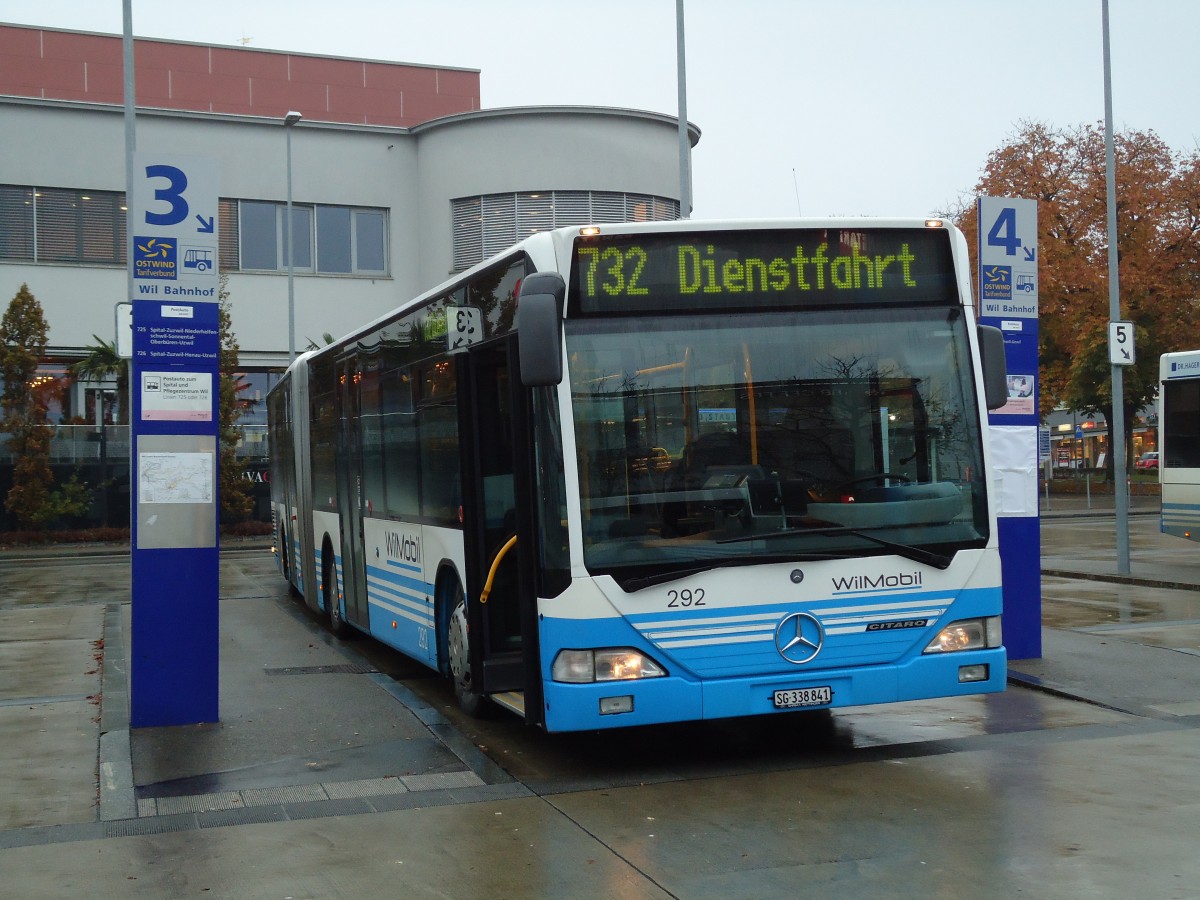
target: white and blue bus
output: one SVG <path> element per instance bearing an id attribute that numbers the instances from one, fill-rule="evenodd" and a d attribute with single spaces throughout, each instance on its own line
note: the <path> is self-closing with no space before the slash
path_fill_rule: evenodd
<path id="1" fill-rule="evenodd" d="M 1164 533 L 1192 540 L 1200 540 L 1200 350 L 1162 354 L 1160 358 L 1160 384 L 1158 403 L 1159 440 L 1157 459 L 1161 493 L 1160 529 Z"/>
<path id="2" fill-rule="evenodd" d="M 966 245 L 959 230 L 942 220 L 851 220 L 603 225 L 539 233 L 331 345 L 299 357 L 269 397 L 274 511 L 281 571 L 335 632 L 362 631 L 448 676 L 466 711 L 495 703 L 552 732 L 764 714 L 1002 691 L 1007 677 L 995 511 L 988 474 L 985 410 L 1006 402 L 1002 333 L 974 323 Z"/>

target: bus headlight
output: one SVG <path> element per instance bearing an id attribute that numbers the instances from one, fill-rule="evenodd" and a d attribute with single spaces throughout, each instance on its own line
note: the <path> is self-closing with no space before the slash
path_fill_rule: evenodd
<path id="1" fill-rule="evenodd" d="M 951 624 L 942 629 L 934 639 L 925 648 L 924 653 L 936 653 L 995 648 L 1002 646 L 1001 616 L 962 620 Z"/>
<path id="2" fill-rule="evenodd" d="M 552 677 L 554 681 L 569 683 L 591 683 L 661 677 L 666 675 L 665 670 L 645 655 L 630 648 L 608 648 L 595 650 L 561 650 L 552 664 Z"/>

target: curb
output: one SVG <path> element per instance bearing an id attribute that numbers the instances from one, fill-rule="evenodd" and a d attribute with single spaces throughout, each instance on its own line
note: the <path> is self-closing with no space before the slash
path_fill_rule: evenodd
<path id="1" fill-rule="evenodd" d="M 0 562 L 7 559 L 38 560 L 68 558 L 130 556 L 130 545 L 126 542 L 116 543 L 33 545 L 12 545 L 0 546 Z M 270 551 L 274 543 L 268 538 L 233 539 L 219 541 L 218 552 L 234 552 L 252 550 Z"/>
<path id="2" fill-rule="evenodd" d="M 1194 591 L 1200 590 L 1200 586 L 1193 582 L 1166 581 L 1128 575 L 1092 573 L 1088 573 L 1051 569 L 1041 569 L 1041 575 L 1068 579 L 1104 582 L 1161 589 Z"/>

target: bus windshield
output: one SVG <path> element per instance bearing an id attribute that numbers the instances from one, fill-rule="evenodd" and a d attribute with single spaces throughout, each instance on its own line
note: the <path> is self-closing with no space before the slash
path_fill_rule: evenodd
<path id="1" fill-rule="evenodd" d="M 567 346 L 579 478 L 585 563 L 592 573 L 608 572 L 621 579 L 664 569 L 788 559 L 836 558 L 892 553 L 896 545 L 935 549 L 942 554 L 986 544 L 988 531 L 980 432 L 964 314 L 958 307 L 881 308 L 568 319 Z"/>

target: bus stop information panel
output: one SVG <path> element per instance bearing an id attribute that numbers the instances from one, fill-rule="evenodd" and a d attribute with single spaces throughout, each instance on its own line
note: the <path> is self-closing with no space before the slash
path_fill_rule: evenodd
<path id="1" fill-rule="evenodd" d="M 218 720 L 218 432 L 219 336 L 216 173 L 212 160 L 144 153 L 136 155 L 131 196 L 131 286 L 133 306 L 132 414 L 133 442 L 131 489 L 133 495 L 131 679 L 131 726 L 140 727 L 211 722 Z"/>

